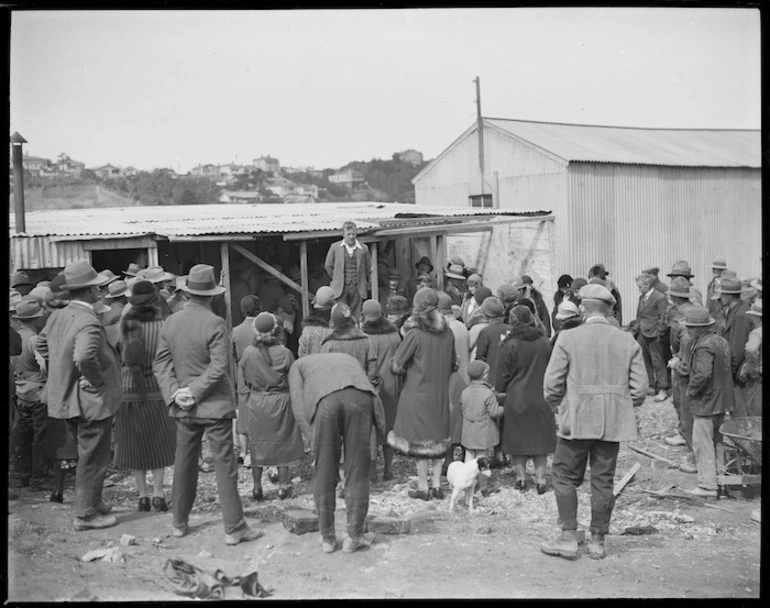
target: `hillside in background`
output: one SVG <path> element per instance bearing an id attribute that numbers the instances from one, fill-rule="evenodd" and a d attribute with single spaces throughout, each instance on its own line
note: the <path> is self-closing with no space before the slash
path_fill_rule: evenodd
<path id="1" fill-rule="evenodd" d="M 136 203 L 132 199 L 118 194 L 98 185 L 68 185 L 64 186 L 41 187 L 25 189 L 24 203 L 26 211 L 104 207 L 119 207 L 132 206 Z M 9 210 L 13 211 L 15 203 L 13 192 L 9 198 Z"/>
<path id="2" fill-rule="evenodd" d="M 385 200 L 406 203 L 415 203 L 414 187 L 410 181 L 429 163 L 425 162 L 417 166 L 398 160 L 395 156 L 390 160 L 373 159 L 367 162 L 363 161 L 352 161 L 340 169 L 354 169 L 362 172 L 365 177 L 367 186 L 373 195 L 384 193 Z M 382 200 L 374 197 L 369 200 Z"/>

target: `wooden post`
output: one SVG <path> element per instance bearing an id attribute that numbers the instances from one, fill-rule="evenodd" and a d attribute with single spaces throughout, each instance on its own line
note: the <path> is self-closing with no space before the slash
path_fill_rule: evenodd
<path id="1" fill-rule="evenodd" d="M 434 234 L 429 237 L 430 257 L 436 271 L 436 289 L 440 290 L 443 289 L 443 269 L 438 259 L 438 255 L 437 236 Z"/>
<path id="2" fill-rule="evenodd" d="M 227 243 L 221 243 L 220 247 L 223 283 L 225 289 L 224 296 L 226 308 L 226 320 L 229 331 L 232 331 L 232 298 L 230 282 L 230 272 L 229 251 L 229 247 Z"/>
<path id="3" fill-rule="evenodd" d="M 28 142 L 19 134 L 15 131 L 11 137 L 12 147 L 12 157 L 14 181 L 14 199 L 15 221 L 15 229 L 17 234 L 24 233 L 25 229 L 24 187 L 23 182 L 23 159 L 22 144 Z"/>
<path id="4" fill-rule="evenodd" d="M 309 315 L 310 308 L 309 305 L 309 289 L 308 271 L 307 248 L 307 241 L 303 240 L 300 243 L 300 267 L 301 281 L 303 289 L 301 296 L 302 296 L 302 307 L 303 319 Z"/>
<path id="5" fill-rule="evenodd" d="M 159 265 L 159 259 L 158 254 L 157 243 L 153 243 L 154 246 L 148 246 L 148 267 Z"/>
<path id="6" fill-rule="evenodd" d="M 378 296 L 378 252 L 377 241 L 371 243 L 371 279 L 370 277 L 371 285 L 371 295 L 372 299 L 379 301 Z"/>

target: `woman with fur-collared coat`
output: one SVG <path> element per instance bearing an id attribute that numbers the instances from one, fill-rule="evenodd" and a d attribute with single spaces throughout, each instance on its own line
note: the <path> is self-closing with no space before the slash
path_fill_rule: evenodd
<path id="1" fill-rule="evenodd" d="M 436 290 L 429 288 L 420 288 L 414 296 L 413 313 L 404 325 L 406 332 L 403 340 L 393 358 L 391 369 L 393 373 L 405 376 L 404 385 L 400 394 L 393 432 L 395 436 L 409 442 L 424 442 L 437 447 L 443 442 L 446 453 L 450 432 L 449 379 L 456 366 L 453 334 L 448 327 L 444 316 L 438 309 L 439 300 Z M 418 489 L 409 493 L 410 497 L 425 500 L 441 498 L 440 479 L 443 456 L 417 459 Z M 432 489 L 428 490 L 428 467 L 432 470 Z"/>
<path id="2" fill-rule="evenodd" d="M 361 363 L 362 367 L 371 383 L 376 388 L 379 383 L 377 367 L 377 360 L 372 348 L 368 336 L 357 327 L 350 308 L 345 303 L 336 303 L 332 309 L 330 318 L 331 332 L 322 340 L 321 353 L 335 352 L 348 354 Z"/>
<path id="3" fill-rule="evenodd" d="M 115 466 L 130 469 L 134 475 L 140 496 L 138 507 L 139 511 L 150 511 L 151 504 L 158 511 L 168 510 L 163 494 L 164 478 L 164 468 L 174 464 L 176 445 L 176 425 L 170 417 L 153 370 L 153 362 L 163 321 L 158 289 L 148 281 L 140 280 L 134 284 L 128 306 L 119 322 L 119 348 L 122 364 L 122 401 L 115 418 Z M 152 470 L 153 486 L 152 504 L 147 491 L 146 472 Z"/>
<path id="4" fill-rule="evenodd" d="M 329 326 L 331 309 L 334 304 L 333 290 L 328 286 L 320 286 L 314 298 L 313 308 L 306 318 L 302 320 L 302 331 L 298 343 L 298 357 L 310 354 L 316 354 L 321 352 L 321 346 L 323 339 L 332 331 Z"/>

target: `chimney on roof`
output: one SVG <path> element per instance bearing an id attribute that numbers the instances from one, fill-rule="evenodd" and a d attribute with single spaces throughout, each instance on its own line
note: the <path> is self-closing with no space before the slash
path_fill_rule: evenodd
<path id="1" fill-rule="evenodd" d="M 14 177 L 15 227 L 17 233 L 25 233 L 24 185 L 23 187 L 23 157 L 22 144 L 28 143 L 18 132 L 14 132 L 11 136 L 13 168 Z"/>

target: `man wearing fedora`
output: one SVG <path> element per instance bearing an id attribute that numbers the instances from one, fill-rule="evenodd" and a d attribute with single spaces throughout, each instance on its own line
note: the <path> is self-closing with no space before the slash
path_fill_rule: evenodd
<path id="1" fill-rule="evenodd" d="M 582 325 L 561 333 L 555 344 L 544 377 L 544 397 L 557 416 L 557 445 L 553 456 L 552 479 L 562 535 L 540 547 L 544 553 L 571 559 L 578 558 L 577 519 L 578 504 L 577 489 L 582 485 L 587 462 L 591 469 L 591 538 L 587 545 L 588 557 L 599 559 L 605 556 L 604 538 L 608 531 L 614 504 L 614 478 L 620 442 L 637 440 L 638 434 L 634 408 L 643 404 L 648 384 L 640 345 L 626 332 L 619 331 L 605 318 L 615 301 L 611 293 L 602 285 L 588 284 L 580 290 L 580 309 L 585 319 Z"/>
<path id="2" fill-rule="evenodd" d="M 751 330 L 750 317 L 747 316 L 748 308 L 747 304 L 741 300 L 742 286 L 741 281 L 737 278 L 723 278 L 712 297 L 712 301 L 718 301 L 721 305 L 724 324 L 718 327 L 718 332 L 728 343 L 732 354 L 731 363 L 735 393 L 735 417 L 743 417 L 748 416 L 748 408 L 745 391 L 745 382 L 740 379 L 738 373 L 745 357 L 745 346 Z"/>
<path id="3" fill-rule="evenodd" d="M 28 295 L 30 291 L 34 288 L 34 284 L 26 273 L 22 271 L 18 271 L 11 277 L 10 284 L 10 289 L 15 289 L 23 296 Z"/>
<path id="4" fill-rule="evenodd" d="M 703 498 L 718 498 L 717 475 L 724 471 L 724 447 L 719 429 L 726 413 L 732 411 L 735 403 L 732 376 L 730 347 L 725 339 L 718 335 L 714 320 L 704 306 L 694 306 L 688 311 L 683 323 L 693 338 L 691 367 L 686 391 L 693 417 L 693 446 L 698 472 L 698 486 L 687 492 Z"/>
<path id="5" fill-rule="evenodd" d="M 176 278 L 173 293 L 166 301 L 169 308 L 170 314 L 177 312 L 183 308 L 188 298 L 183 288 L 186 282 L 187 276 L 181 276 Z"/>
<path id="6" fill-rule="evenodd" d="M 15 404 L 16 412 L 12 435 L 12 443 L 16 452 L 16 468 L 19 474 L 18 478 L 12 482 L 12 487 L 24 487 L 29 486 L 34 490 L 45 490 L 46 466 L 46 433 L 47 407 L 42 401 L 42 393 L 45 383 L 45 377 L 34 355 L 37 335 L 43 326 L 43 311 L 38 300 L 26 295 L 16 304 L 14 316 L 20 323 L 19 334 L 22 340 L 22 349 L 20 355 L 10 358 L 14 369 Z"/>
<path id="7" fill-rule="evenodd" d="M 232 420 L 235 416 L 234 391 L 230 376 L 230 342 L 226 322 L 211 310 L 212 298 L 223 293 L 225 289 L 217 284 L 213 266 L 199 264 L 191 267 L 184 290 L 189 294 L 189 300 L 182 310 L 168 317 L 161 330 L 153 368 L 163 396 L 177 425 L 177 443 L 172 490 L 173 500 L 173 535 L 178 538 L 187 535 L 189 514 L 195 501 L 202 436 L 206 433 L 214 461 L 218 493 L 222 508 L 226 545 L 232 545 L 259 538 L 263 531 L 252 529 L 245 520 L 237 485 L 237 462 L 234 452 Z"/>
<path id="8" fill-rule="evenodd" d="M 126 282 L 122 280 L 116 280 L 108 284 L 107 293 L 104 297 L 111 309 L 102 316 L 102 321 L 106 328 L 119 322 L 123 311 L 128 302 L 129 291 Z"/>
<path id="9" fill-rule="evenodd" d="M 324 266 L 331 280 L 330 286 L 333 290 L 335 299 L 348 305 L 354 318 L 358 321 L 360 317 L 362 304 L 365 300 L 370 286 L 371 260 L 369 249 L 357 239 L 357 228 L 355 223 L 351 221 L 345 221 L 342 226 L 343 240 L 334 243 L 328 250 Z"/>
<path id="10" fill-rule="evenodd" d="M 718 299 L 713 297 L 720 284 L 723 271 L 727 270 L 727 265 L 726 258 L 722 257 L 716 257 L 713 261 L 711 266 L 712 270 L 712 277 L 707 286 L 706 293 L 706 300 L 704 304 L 708 309 L 710 313 L 719 327 L 723 323 L 722 315 L 722 307 Z"/>
<path id="11" fill-rule="evenodd" d="M 689 285 L 690 301 L 694 304 L 703 305 L 703 300 L 702 293 L 692 284 L 692 280 L 694 277 L 690 264 L 685 260 L 677 260 L 672 266 L 671 272 L 666 275 L 671 279 L 672 284 L 677 277 L 682 277 L 687 279 Z"/>
<path id="12" fill-rule="evenodd" d="M 664 438 L 665 443 L 674 446 L 687 446 L 688 453 L 680 464 L 680 470 L 689 473 L 696 473 L 696 468 L 692 451 L 692 431 L 693 419 L 686 391 L 691 366 L 692 344 L 692 337 L 683 323 L 689 311 L 696 305 L 691 300 L 692 287 L 684 276 L 677 276 L 671 282 L 668 292 L 672 305 L 667 313 L 667 323 L 669 327 L 671 348 L 674 355 L 667 364 L 671 372 L 672 401 L 678 417 L 677 433 Z"/>
<path id="13" fill-rule="evenodd" d="M 65 420 L 70 432 L 77 439 L 78 460 L 75 483 L 76 531 L 114 526 L 118 521 L 108 514 L 112 507 L 102 501 L 103 484 L 111 456 L 111 434 L 114 416 L 120 404 L 122 394 L 119 356 L 107 338 L 94 306 L 101 300 L 99 288 L 107 278 L 98 274 L 86 260 L 77 260 L 64 268 L 65 283 L 61 287 L 70 293 L 70 302 L 66 307 L 54 310 L 37 339 L 36 349 L 46 362 L 47 378 L 42 398 L 47 405 L 49 417 Z"/>
<path id="14" fill-rule="evenodd" d="M 430 260 L 427 256 L 422 256 L 419 261 L 414 265 L 417 270 L 416 275 L 408 279 L 404 289 L 404 295 L 410 307 L 412 306 L 414 295 L 421 286 L 419 280 L 419 276 L 426 275 L 430 276 L 433 271 L 434 267 Z"/>
<path id="15" fill-rule="evenodd" d="M 131 278 L 137 277 L 141 271 L 146 267 L 133 262 L 129 264 L 127 269 L 122 272 L 126 281 Z"/>
<path id="16" fill-rule="evenodd" d="M 448 294 L 452 300 L 453 304 L 460 307 L 463 302 L 466 279 L 463 271 L 463 267 L 458 264 L 451 264 L 444 272 L 444 276 L 446 280 L 444 288 L 444 292 Z"/>

